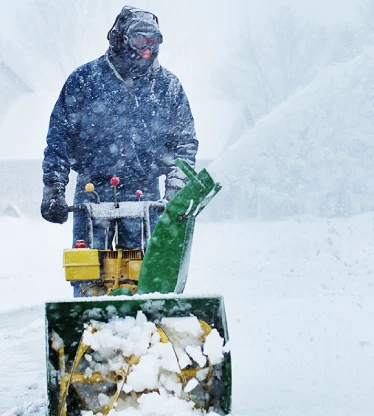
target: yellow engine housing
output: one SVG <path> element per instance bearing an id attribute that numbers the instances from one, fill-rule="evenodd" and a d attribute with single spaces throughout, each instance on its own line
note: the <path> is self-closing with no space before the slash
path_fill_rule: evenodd
<path id="1" fill-rule="evenodd" d="M 107 293 L 119 288 L 125 288 L 135 293 L 136 291 L 142 263 L 143 251 L 139 249 L 125 250 L 101 250 L 85 248 L 76 248 L 72 249 L 64 249 L 63 265 L 65 269 L 65 277 L 67 281 L 93 281 L 107 288 Z"/>

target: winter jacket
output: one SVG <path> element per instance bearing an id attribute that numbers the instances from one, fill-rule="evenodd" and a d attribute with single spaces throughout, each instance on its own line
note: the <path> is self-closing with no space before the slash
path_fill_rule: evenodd
<path id="1" fill-rule="evenodd" d="M 176 158 L 182 159 L 194 166 L 198 144 L 196 137 L 193 118 L 187 98 L 181 84 L 176 76 L 162 66 L 158 67 L 152 74 L 134 79 L 122 79 L 105 55 L 98 59 L 81 66 L 71 74 L 64 85 L 51 115 L 43 166 L 43 181 L 46 186 L 65 188 L 71 168 L 78 173 L 75 203 L 95 201 L 95 196 L 84 191 L 85 183 L 92 182 L 99 193 L 102 201 L 112 201 L 113 192 L 108 180 L 114 175 L 119 177 L 121 182 L 118 188 L 118 200 L 135 200 L 135 190 L 142 189 L 144 200 L 156 200 L 160 198 L 159 187 L 159 177 L 166 174 L 165 189 L 167 195 L 183 187 L 185 180 L 184 176 L 174 164 Z"/>

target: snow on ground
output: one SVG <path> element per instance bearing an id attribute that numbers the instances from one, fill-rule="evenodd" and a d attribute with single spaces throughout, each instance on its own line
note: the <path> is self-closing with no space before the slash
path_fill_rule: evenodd
<path id="1" fill-rule="evenodd" d="M 196 229 L 186 294 L 224 294 L 233 363 L 233 416 L 329 416 L 372 416 L 374 407 L 374 333 L 373 329 L 374 311 L 374 214 L 368 213 L 348 219 L 294 218 L 279 222 L 212 223 L 198 221 Z M 46 411 L 43 301 L 72 298 L 70 286 L 63 281 L 62 249 L 70 245 L 70 223 L 63 226 L 0 217 L 2 265 L 0 271 L 1 292 L 0 297 L 0 416 L 42 416 Z"/>

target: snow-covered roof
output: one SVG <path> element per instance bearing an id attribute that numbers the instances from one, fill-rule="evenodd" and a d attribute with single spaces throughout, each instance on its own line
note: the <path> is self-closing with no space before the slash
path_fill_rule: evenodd
<path id="1" fill-rule="evenodd" d="M 31 92 L 32 90 L 30 87 L 6 62 L 0 59 L 0 77 L 7 81 L 11 83 L 14 88 L 24 92 Z"/>
<path id="2" fill-rule="evenodd" d="M 191 102 L 191 107 L 195 121 L 197 136 L 199 142 L 198 159 L 213 159 L 219 156 L 223 151 L 228 140 L 234 124 L 238 117 L 241 105 L 221 100 L 198 100 L 195 102 Z"/>
<path id="3" fill-rule="evenodd" d="M 41 159 L 43 156 L 43 151 L 46 145 L 46 138 L 50 115 L 58 94 L 49 92 L 40 92 L 23 95 L 16 101 L 5 115 L 0 124 L 1 149 L 0 156 L 0 160 L 25 159 Z"/>

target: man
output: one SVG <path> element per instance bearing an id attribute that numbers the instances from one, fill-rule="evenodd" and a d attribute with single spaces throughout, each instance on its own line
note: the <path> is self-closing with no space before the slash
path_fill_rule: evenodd
<path id="1" fill-rule="evenodd" d="M 185 177 L 173 162 L 179 157 L 194 166 L 198 143 L 196 139 L 194 123 L 187 97 L 177 77 L 158 63 L 159 46 L 164 41 L 156 16 L 149 12 L 125 5 L 108 34 L 109 48 L 105 55 L 76 69 L 69 77 L 64 85 L 51 116 L 43 164 L 43 177 L 44 187 L 41 211 L 43 218 L 54 223 L 64 223 L 68 217 L 68 208 L 65 198 L 65 190 L 71 168 L 78 173 L 74 204 L 96 201 L 94 195 L 85 191 L 85 184 L 92 182 L 102 201 L 113 201 L 113 190 L 110 184 L 110 178 L 115 175 L 121 179 L 117 188 L 117 202 L 137 200 L 135 193 L 137 189 L 143 190 L 143 200 L 160 200 L 159 177 L 165 175 L 165 194 L 163 198 L 167 200 L 174 196 L 185 184 Z M 137 247 L 137 238 L 132 238 L 138 230 L 139 221 L 128 221 L 120 223 L 120 235 L 124 236 L 121 246 L 125 248 Z M 74 212 L 73 241 L 86 239 L 83 214 Z M 104 248 L 104 234 L 99 224 L 95 224 L 94 233 L 95 248 Z"/>

